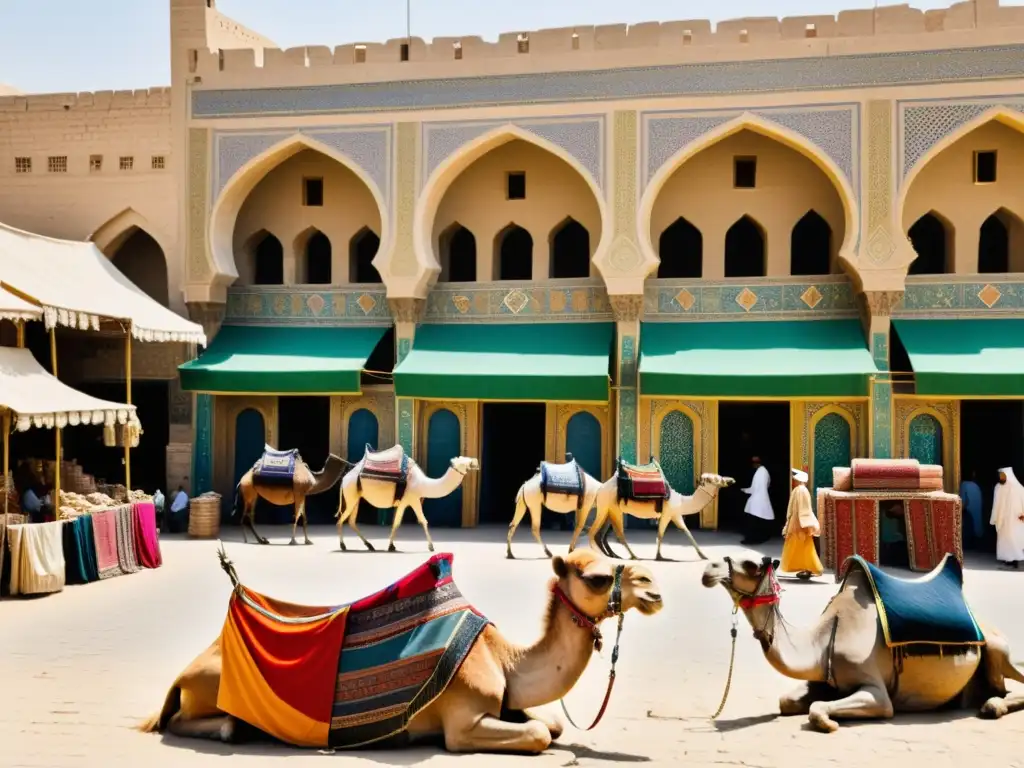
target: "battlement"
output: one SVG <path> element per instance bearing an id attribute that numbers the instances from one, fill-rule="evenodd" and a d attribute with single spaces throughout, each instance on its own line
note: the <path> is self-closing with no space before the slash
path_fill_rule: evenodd
<path id="1" fill-rule="evenodd" d="M 71 111 L 108 111 L 122 109 L 157 108 L 171 108 L 171 90 L 168 86 L 148 89 L 117 91 L 105 91 L 73 93 L 35 94 L 23 94 L 0 96 L 0 113 L 23 112 Z"/>
<path id="2" fill-rule="evenodd" d="M 494 43 L 477 36 L 434 38 L 430 43 L 420 38 L 395 38 L 383 43 L 353 43 L 336 46 L 302 46 L 285 50 L 270 47 L 222 48 L 194 51 L 191 69 L 199 84 L 234 85 L 244 83 L 249 75 L 265 81 L 320 80 L 382 81 L 461 73 L 465 75 L 616 67 L 671 62 L 728 60 L 909 50 L 996 45 L 1024 41 L 1024 7 L 1001 7 L 999 0 L 967 0 L 943 9 L 924 11 L 905 5 L 842 11 L 836 16 L 825 15 L 778 18 L 746 18 L 723 21 L 715 25 L 707 19 L 579 27 L 503 33 Z M 410 62 L 426 66 L 408 68 Z"/>

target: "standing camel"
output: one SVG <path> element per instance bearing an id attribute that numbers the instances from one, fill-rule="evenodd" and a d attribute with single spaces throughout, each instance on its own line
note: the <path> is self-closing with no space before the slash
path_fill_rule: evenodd
<path id="1" fill-rule="evenodd" d="M 403 455 L 398 445 L 386 451 L 377 453 L 370 451 L 344 475 L 341 485 L 341 497 L 336 515 L 340 549 L 346 550 L 343 534 L 343 526 L 347 522 L 369 551 L 374 551 L 374 547 L 361 533 L 357 525 L 357 517 L 361 499 L 367 500 L 371 505 L 380 509 L 396 509 L 388 543 L 388 552 L 396 551 L 394 541 L 407 507 L 412 509 L 426 536 L 429 551 L 434 552 L 434 547 L 422 506 L 422 499 L 441 499 L 454 492 L 461 484 L 470 470 L 477 470 L 479 466 L 478 459 L 460 456 L 451 459 L 449 468 L 441 478 L 429 478 L 412 459 L 405 459 L 408 463 L 404 491 L 399 495 L 399 485 L 395 479 L 382 479 L 364 475 L 367 457 L 372 461 L 379 457 L 389 455 L 401 459 Z"/>
<path id="2" fill-rule="evenodd" d="M 417 710 L 401 726 L 413 740 L 443 736 L 445 747 L 452 752 L 498 752 L 539 754 L 564 732 L 559 717 L 532 709 L 562 699 L 578 681 L 600 641 L 599 623 L 634 609 L 649 617 L 663 608 L 662 596 L 651 572 L 638 564 L 614 566 L 595 552 L 581 550 L 552 561 L 555 577 L 549 582 L 542 638 L 526 648 L 509 642 L 493 624 L 487 624 L 476 637 L 450 682 L 428 704 Z M 246 738 L 245 724 L 217 707 L 223 667 L 220 637 L 184 670 L 167 693 L 162 709 L 137 728 L 143 732 L 167 732 L 180 737 L 203 738 L 232 743 Z M 272 601 L 304 617 L 326 609 L 307 608 Z"/>
<path id="3" fill-rule="evenodd" d="M 307 521 L 305 502 L 307 496 L 322 493 L 330 489 L 338 482 L 349 463 L 330 453 L 322 470 L 315 472 L 311 471 L 300 456 L 296 455 L 293 475 L 290 486 L 261 482 L 254 472 L 262 459 L 243 475 L 236 487 L 233 515 L 241 511 L 241 524 L 244 540 L 247 544 L 246 527 L 250 529 L 259 544 L 267 545 L 269 541 L 257 532 L 254 525 L 255 504 L 260 497 L 273 504 L 281 506 L 294 504 L 294 516 L 290 545 L 297 544 L 295 536 L 297 524 L 301 518 L 306 546 L 312 544 L 308 537 Z"/>
<path id="4" fill-rule="evenodd" d="M 571 493 L 560 493 L 549 490 L 545 493 L 542 471 L 539 471 L 522 485 L 517 493 L 515 512 L 507 534 L 507 559 L 514 559 L 511 546 L 513 536 L 528 510 L 530 515 L 531 529 L 534 538 L 543 549 L 545 556 L 552 557 L 551 553 L 542 540 L 540 530 L 542 507 L 559 514 L 576 514 L 576 525 L 569 549 L 570 554 L 575 549 L 577 541 L 585 525 L 588 516 L 596 501 L 601 482 L 573 464 L 572 469 L 573 476 L 577 471 L 582 484 L 582 496 Z M 570 465 L 553 465 L 557 467 L 564 467 Z"/>
<path id="5" fill-rule="evenodd" d="M 640 519 L 658 519 L 657 547 L 656 560 L 664 560 L 661 550 L 662 541 L 670 522 L 684 532 L 702 561 L 708 559 L 697 543 L 683 520 L 685 516 L 699 513 L 713 501 L 721 488 L 728 487 L 736 481 L 732 478 L 710 473 L 703 473 L 693 495 L 684 496 L 672 489 L 668 498 L 663 501 L 660 515 L 655 501 L 619 500 L 617 478 L 613 478 L 602 485 L 597 496 L 597 514 L 589 532 L 590 545 L 612 558 L 618 557 L 607 542 L 608 530 L 603 531 L 599 542 L 596 535 L 609 520 L 619 540 L 626 548 L 631 559 L 638 559 L 630 547 L 624 534 L 623 515 L 627 514 Z"/>
<path id="6" fill-rule="evenodd" d="M 933 711 L 955 700 L 962 707 L 980 706 L 981 717 L 996 718 L 1024 708 L 1024 694 L 1007 692 L 1006 679 L 1024 683 L 1024 675 L 1012 665 L 1008 641 L 993 630 L 977 626 L 963 598 L 961 564 L 948 553 L 932 573 L 918 579 L 901 579 L 890 575 L 856 557 L 847 561 L 843 585 L 811 627 L 797 628 L 785 621 L 780 610 L 780 589 L 773 573 L 779 562 L 750 552 L 740 557 L 707 564 L 701 582 L 707 588 L 723 585 L 737 611 L 742 609 L 769 664 L 782 675 L 805 682 L 779 700 L 782 715 L 808 715 L 812 728 L 829 733 L 838 729 L 837 719 L 890 719 L 895 712 Z M 879 605 L 887 618 L 883 626 Z"/>

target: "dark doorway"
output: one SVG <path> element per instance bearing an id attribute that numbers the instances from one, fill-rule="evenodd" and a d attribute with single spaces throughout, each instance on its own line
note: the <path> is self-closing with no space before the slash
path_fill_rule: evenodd
<path id="1" fill-rule="evenodd" d="M 253 282 L 257 285 L 283 285 L 284 279 L 283 247 L 278 239 L 273 235 L 268 233 L 260 241 L 255 248 L 254 259 L 254 275 Z"/>
<path id="2" fill-rule="evenodd" d="M 726 233 L 725 244 L 725 278 L 735 278 L 763 277 L 766 273 L 764 233 L 759 225 L 750 217 L 745 215 L 732 225 Z"/>
<path id="3" fill-rule="evenodd" d="M 476 282 L 477 260 L 476 239 L 472 232 L 459 224 L 455 224 L 443 233 L 439 243 L 442 256 L 442 272 L 439 278 L 440 282 Z"/>
<path id="4" fill-rule="evenodd" d="M 828 275 L 830 271 L 832 230 L 826 220 L 812 209 L 804 215 L 793 228 L 791 236 L 791 276 L 805 276 Z"/>
<path id="5" fill-rule="evenodd" d="M 497 252 L 497 280 L 532 280 L 533 243 L 532 238 L 528 231 L 514 224 L 511 224 L 498 234 L 496 240 Z"/>
<path id="6" fill-rule="evenodd" d="M 330 398 L 325 396 L 280 396 L 278 400 L 278 445 L 274 447 L 280 450 L 298 449 L 303 460 L 313 472 L 321 470 L 330 451 Z M 306 506 L 309 523 L 333 523 L 338 501 L 339 484 L 329 491 L 307 498 Z M 258 505 L 273 510 L 271 521 L 275 523 L 292 523 L 294 507 L 273 507 L 263 500 Z"/>
<path id="7" fill-rule="evenodd" d="M 909 268 L 908 275 L 922 275 L 945 274 L 949 268 L 948 251 L 948 236 L 947 227 L 941 219 L 932 212 L 921 217 L 908 231 L 908 236 L 914 249 L 918 255 Z"/>
<path id="8" fill-rule="evenodd" d="M 660 261 L 657 278 L 700 278 L 702 274 L 702 235 L 699 229 L 684 218 L 680 217 L 672 224 L 664 230 L 659 240 L 659 253 Z"/>
<path id="9" fill-rule="evenodd" d="M 483 408 L 483 420 L 481 470 L 481 487 L 479 505 L 479 522 L 509 524 L 514 514 L 516 493 L 521 485 L 535 473 L 544 457 L 546 420 L 546 406 L 542 403 L 484 403 Z"/>
<path id="10" fill-rule="evenodd" d="M 965 400 L 961 402 L 960 435 L 961 481 L 974 480 L 982 491 L 981 529 L 983 534 L 981 542 L 974 543 L 970 523 L 965 513 L 963 533 L 965 546 L 995 552 L 995 531 L 989 523 L 995 486 L 998 480 L 998 469 L 1011 466 L 1018 478 L 1024 475 L 1024 401 L 978 400 Z"/>
<path id="11" fill-rule="evenodd" d="M 168 270 L 164 254 L 159 244 L 147 233 L 140 229 L 135 229 L 124 243 L 117 250 L 112 259 L 113 265 L 133 283 L 161 305 L 168 306 L 169 291 L 168 284 Z"/>
<path id="12" fill-rule="evenodd" d="M 329 239 L 323 233 L 316 231 L 310 237 L 306 246 L 306 283 L 311 284 L 330 284 L 332 280 L 332 247 Z"/>
<path id="13" fill-rule="evenodd" d="M 770 475 L 769 493 L 777 525 L 776 535 L 781 531 L 787 509 L 790 485 L 790 402 L 720 402 L 718 421 L 718 470 L 720 474 L 735 478 L 736 484 L 720 491 L 718 525 L 721 530 L 744 531 L 745 517 L 744 508 L 749 497 L 739 489 L 749 487 L 754 473 L 751 457 L 757 455 Z"/>
<path id="14" fill-rule="evenodd" d="M 998 213 L 990 215 L 981 226 L 979 236 L 978 272 L 984 274 L 1009 272 L 1009 233 L 1007 227 L 1001 219 Z"/>
<path id="15" fill-rule="evenodd" d="M 570 217 L 555 230 L 551 238 L 550 249 L 550 273 L 552 278 L 585 278 L 590 276 L 590 242 L 588 229 Z"/>
<path id="16" fill-rule="evenodd" d="M 365 227 L 350 240 L 350 282 L 354 284 L 379 284 L 383 281 L 372 262 L 378 251 L 380 244 L 380 238 L 371 230 Z"/>

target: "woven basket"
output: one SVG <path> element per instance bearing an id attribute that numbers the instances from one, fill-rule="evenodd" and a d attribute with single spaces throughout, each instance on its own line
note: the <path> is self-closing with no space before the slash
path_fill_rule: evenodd
<path id="1" fill-rule="evenodd" d="M 219 537 L 221 508 L 221 495 L 214 493 L 209 493 L 190 499 L 188 533 L 193 538 L 214 538 Z"/>

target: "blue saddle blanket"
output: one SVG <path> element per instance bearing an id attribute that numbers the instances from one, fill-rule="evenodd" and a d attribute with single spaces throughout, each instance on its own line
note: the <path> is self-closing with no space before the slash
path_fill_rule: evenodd
<path id="1" fill-rule="evenodd" d="M 905 579 L 888 574 L 858 555 L 848 558 L 844 566 L 844 585 L 852 569 L 859 568 L 865 573 L 872 587 L 886 644 L 890 647 L 912 645 L 948 645 L 959 646 L 984 644 L 984 637 L 967 603 L 962 589 L 963 577 L 961 564 L 953 555 L 947 553 L 941 562 L 931 573 L 916 579 Z"/>
<path id="2" fill-rule="evenodd" d="M 254 478 L 264 485 L 290 485 L 293 480 L 298 453 L 297 449 L 282 451 L 276 450 L 266 446 L 263 454 L 253 470 Z"/>
<path id="3" fill-rule="evenodd" d="M 584 483 L 583 474 L 576 460 L 572 459 L 568 463 L 558 464 L 547 462 L 541 462 L 541 489 L 544 494 L 553 493 L 578 496 L 584 494 Z"/>

